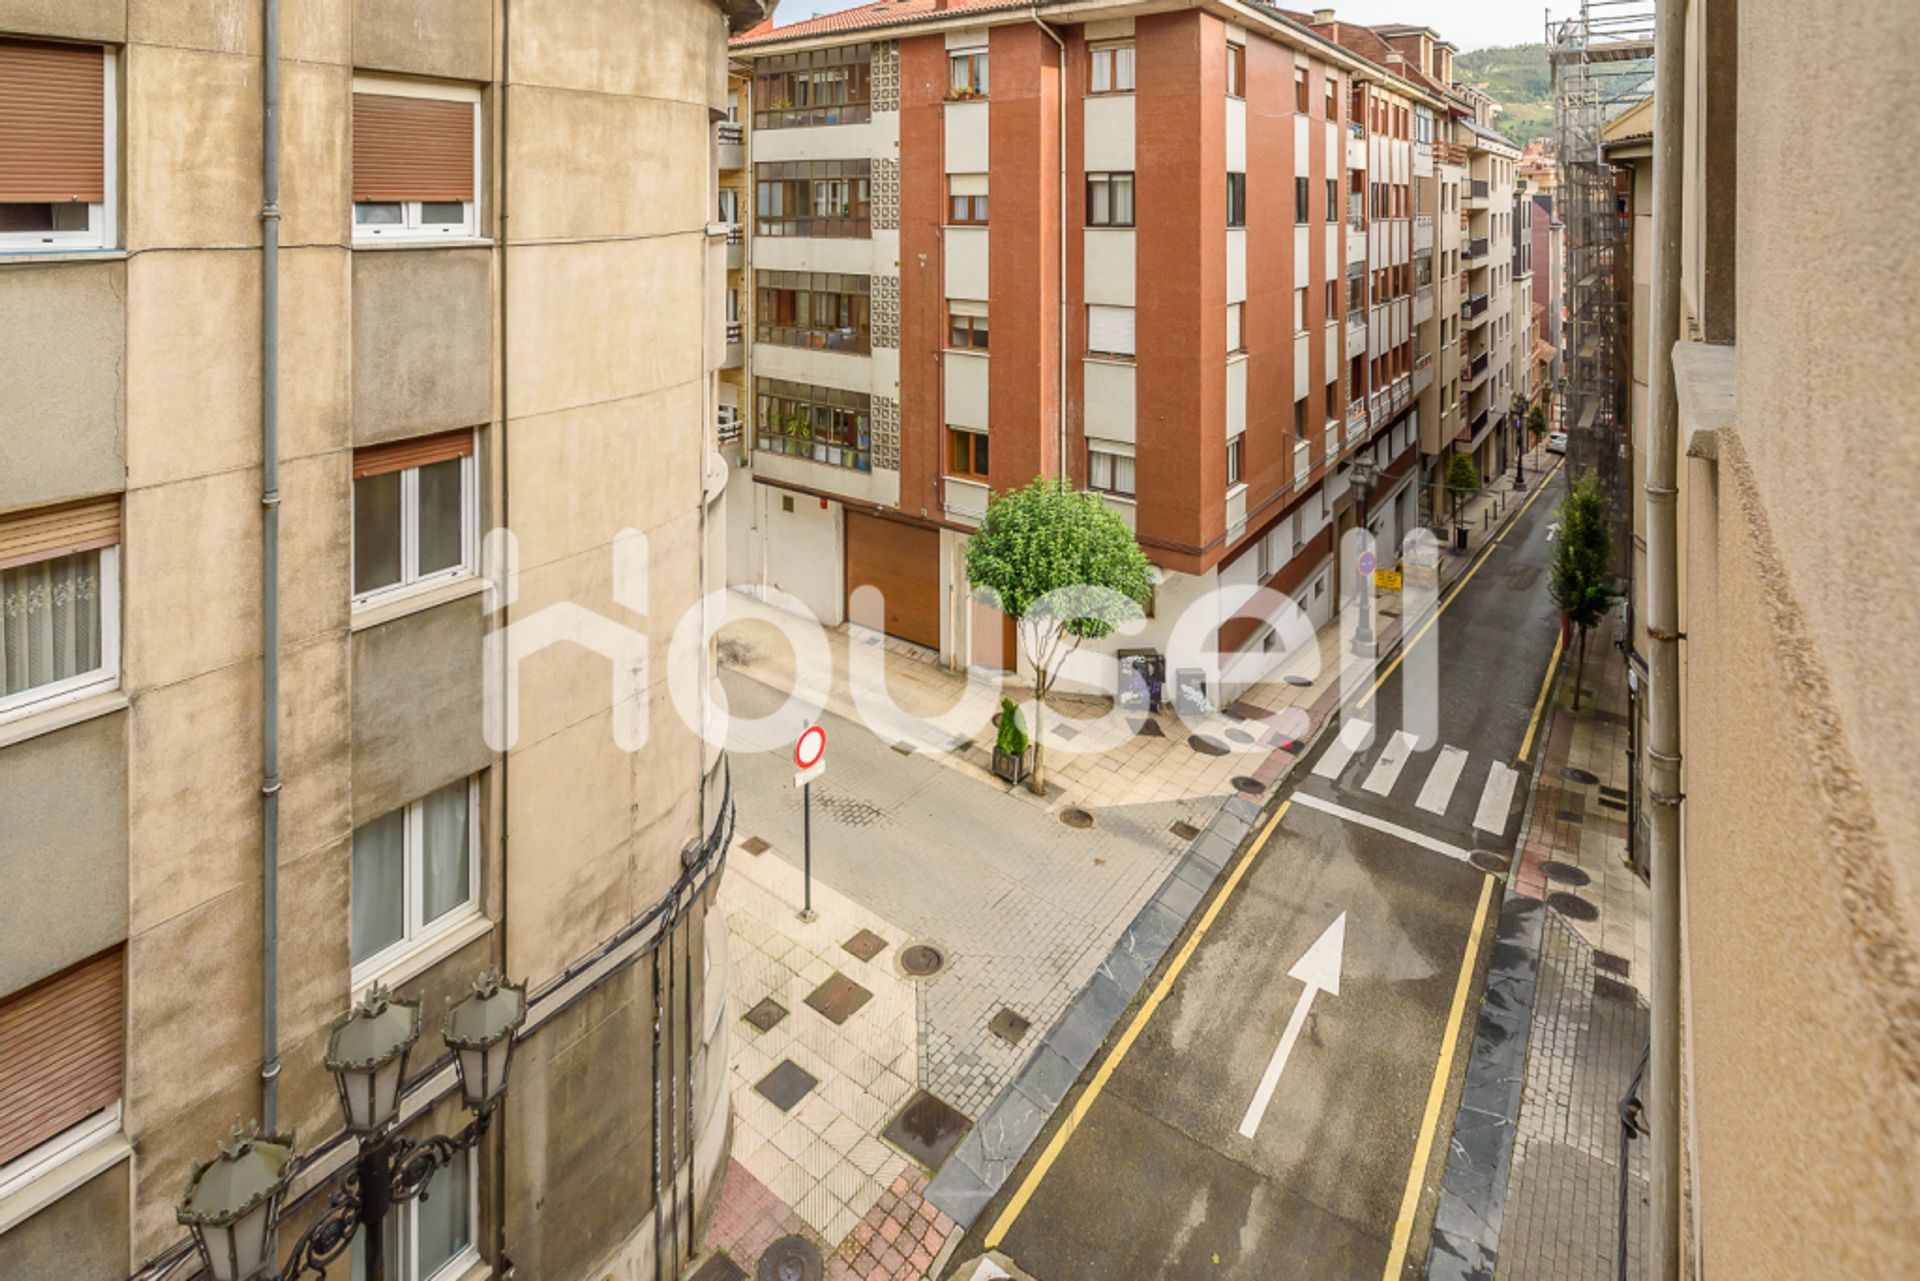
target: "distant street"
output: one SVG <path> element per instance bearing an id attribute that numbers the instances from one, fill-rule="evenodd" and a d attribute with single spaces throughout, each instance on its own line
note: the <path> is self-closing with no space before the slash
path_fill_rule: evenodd
<path id="1" fill-rule="evenodd" d="M 1112 1281 L 1116 1278 L 1364 1278 L 1419 1274 L 1434 1197 L 1409 1197 L 1410 1175 L 1422 1186 L 1438 1176 L 1478 990 L 1464 991 L 1498 915 L 1498 872 L 1511 852 L 1527 787 L 1520 760 L 1559 623 L 1544 583 L 1559 473 L 1476 568 L 1417 645 L 1439 647 L 1438 741 L 1422 742 L 1401 733 L 1401 669 L 1355 710 L 1373 729 L 1329 733 L 1265 812 L 1220 883 L 1215 914 L 1197 913 L 1198 945 L 1173 949 L 1138 1018 L 1131 1013 L 996 1202 L 975 1223 L 965 1251 L 995 1245 L 1043 1281 Z M 1062 1145 L 1057 1133 L 1077 1115 L 1080 1122 Z M 1446 1095 L 1433 1095 L 1443 1055 Z"/>

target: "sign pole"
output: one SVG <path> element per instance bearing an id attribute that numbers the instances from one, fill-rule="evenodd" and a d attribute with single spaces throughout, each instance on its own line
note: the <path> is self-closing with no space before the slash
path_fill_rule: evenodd
<path id="1" fill-rule="evenodd" d="M 817 919 L 811 903 L 811 782 L 825 770 L 825 729 L 815 723 L 803 727 L 794 747 L 794 761 L 796 768 L 796 783 L 802 791 L 803 803 L 803 906 L 799 914 L 800 921 L 809 923 Z"/>
<path id="2" fill-rule="evenodd" d="M 810 829 L 810 801 L 811 781 L 803 783 L 803 908 L 799 915 L 801 921 L 810 923 L 817 918 L 811 906 L 811 852 Z"/>

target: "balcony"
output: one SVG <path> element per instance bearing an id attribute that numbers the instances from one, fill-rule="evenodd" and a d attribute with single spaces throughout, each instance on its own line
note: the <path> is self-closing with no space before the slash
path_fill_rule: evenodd
<path id="1" fill-rule="evenodd" d="M 1470 391 L 1475 389 L 1485 382 L 1490 368 L 1489 354 L 1483 352 L 1468 363 L 1463 380 L 1463 386 Z"/>
<path id="2" fill-rule="evenodd" d="M 1423 393 L 1433 380 L 1433 359 L 1431 354 L 1424 354 L 1416 361 L 1412 375 L 1412 394 L 1417 395 Z"/>
<path id="3" fill-rule="evenodd" d="M 742 170 L 745 166 L 744 130 L 737 122 L 721 121 L 716 126 L 717 158 L 718 167 L 722 172 Z"/>
<path id="4" fill-rule="evenodd" d="M 1487 265 L 1484 260 L 1488 258 L 1490 251 L 1490 239 L 1486 237 L 1480 237 L 1468 241 L 1465 247 L 1463 256 L 1466 261 L 1477 266 L 1483 266 Z"/>
<path id="5" fill-rule="evenodd" d="M 742 324 L 734 322 L 726 325 L 725 337 L 726 341 L 725 352 L 721 369 L 741 369 L 743 361 L 744 349 Z"/>
<path id="6" fill-rule="evenodd" d="M 1357 123 L 1350 125 L 1350 132 L 1345 144 L 1346 159 L 1347 167 L 1351 169 L 1362 169 L 1366 168 L 1367 147 L 1362 126 Z"/>
<path id="7" fill-rule="evenodd" d="M 717 442 L 722 446 L 739 442 L 742 432 L 742 417 L 738 407 L 733 405 L 719 405 L 717 412 Z"/>
<path id="8" fill-rule="evenodd" d="M 1346 426 L 1345 443 L 1351 446 L 1364 436 L 1368 428 L 1369 418 L 1368 410 L 1364 402 L 1357 400 L 1349 407 Z"/>
<path id="9" fill-rule="evenodd" d="M 725 258 L 726 268 L 731 271 L 740 270 L 744 265 L 744 236 L 742 224 L 729 224 L 726 239 L 726 249 Z"/>
<path id="10" fill-rule="evenodd" d="M 1484 210 L 1490 207 L 1489 183 L 1485 180 L 1471 180 L 1466 200 L 1466 208 L 1470 210 Z"/>
<path id="11" fill-rule="evenodd" d="M 1366 351 L 1368 337 L 1368 323 L 1365 311 L 1349 312 L 1346 325 L 1345 357 L 1350 360 Z"/>
<path id="12" fill-rule="evenodd" d="M 1434 312 L 1433 290 L 1430 285 L 1421 287 L 1414 292 L 1412 311 L 1414 324 L 1422 324 L 1431 319 Z"/>
<path id="13" fill-rule="evenodd" d="M 1489 298 L 1487 294 L 1471 295 L 1461 303 L 1461 318 L 1470 327 L 1484 322 L 1489 306 Z"/>

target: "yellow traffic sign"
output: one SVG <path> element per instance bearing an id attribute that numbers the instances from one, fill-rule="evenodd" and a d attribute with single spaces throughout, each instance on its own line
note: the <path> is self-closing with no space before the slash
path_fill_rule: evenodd
<path id="1" fill-rule="evenodd" d="M 1375 585 L 1378 590 L 1389 591 L 1402 591 L 1402 576 L 1399 571 L 1376 570 L 1373 576 Z"/>

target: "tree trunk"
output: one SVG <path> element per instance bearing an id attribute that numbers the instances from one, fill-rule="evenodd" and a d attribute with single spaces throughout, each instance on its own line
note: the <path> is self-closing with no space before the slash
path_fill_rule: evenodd
<path id="1" fill-rule="evenodd" d="M 1585 646 L 1587 638 L 1587 629 L 1579 626 L 1576 630 L 1576 676 L 1571 710 L 1578 712 L 1583 679 Z"/>
<path id="2" fill-rule="evenodd" d="M 1035 795 L 1044 796 L 1045 788 L 1044 765 L 1044 684 L 1036 678 L 1034 730 L 1032 737 L 1034 756 L 1034 765 L 1028 779 L 1028 788 Z"/>

